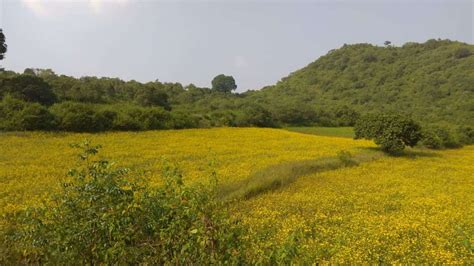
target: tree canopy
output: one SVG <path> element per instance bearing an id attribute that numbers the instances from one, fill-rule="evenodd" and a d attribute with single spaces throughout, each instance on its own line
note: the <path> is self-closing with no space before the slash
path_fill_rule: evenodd
<path id="1" fill-rule="evenodd" d="M 329 110 L 333 107 L 346 105 L 358 113 L 374 111 L 384 112 L 391 111 L 409 115 L 422 123 L 441 123 L 474 125 L 474 55 L 474 45 L 448 40 L 429 40 L 424 43 L 407 43 L 400 47 L 391 45 L 379 46 L 368 44 L 345 45 L 338 49 L 332 50 L 307 66 L 281 79 L 277 84 L 252 93 L 253 100 L 267 103 L 274 110 L 291 107 L 298 110 L 302 106 L 309 105 L 318 110 Z"/>
<path id="2" fill-rule="evenodd" d="M 227 93 L 229 93 L 236 89 L 237 87 L 236 83 L 233 77 L 231 76 L 227 76 L 223 74 L 221 74 L 217 76 L 212 80 L 212 89 L 216 91 Z"/>
<path id="3" fill-rule="evenodd" d="M 416 122 L 409 118 L 399 115 L 378 113 L 380 114 L 372 114 L 364 116 L 358 120 L 354 128 L 355 134 L 355 139 L 365 138 L 364 139 L 374 140 L 376 144 L 380 145 L 383 150 L 390 153 L 397 153 L 402 151 L 407 146 L 414 147 L 421 138 L 421 127 Z"/>
<path id="4" fill-rule="evenodd" d="M 147 130 L 163 128 L 207 127 L 220 126 L 353 126 L 360 116 L 375 111 L 385 113 L 394 112 L 424 124 L 439 124 L 456 127 L 463 126 L 474 127 L 474 66 L 473 45 L 447 40 L 430 40 L 424 43 L 408 43 L 400 47 L 391 45 L 377 46 L 366 44 L 346 45 L 330 52 L 307 66 L 290 74 L 274 85 L 265 87 L 260 90 L 241 93 L 230 93 L 237 87 L 233 76 L 219 75 L 212 80 L 212 88 L 169 82 L 154 81 L 143 83 L 132 80 L 127 81 L 117 78 L 86 76 L 80 78 L 57 74 L 51 69 L 27 68 L 22 74 L 9 71 L 0 71 L 0 101 L 8 95 L 27 104 L 38 103 L 46 107 L 54 116 L 45 115 L 41 117 L 53 117 L 52 128 L 66 130 L 70 128 L 80 131 L 125 130 Z M 96 122 L 80 123 L 78 127 L 65 125 L 70 117 L 80 117 L 87 121 L 99 121 L 104 126 L 98 126 Z M 14 120 L 9 122 L 0 121 L 0 130 L 22 130 Z M 79 115 L 74 112 L 74 108 L 66 108 L 66 103 L 81 104 Z M 43 110 L 27 107 L 28 112 L 35 110 L 42 114 Z M 7 109 L 13 112 L 20 112 L 22 108 Z M 443 135 L 439 130 L 434 132 L 442 139 Z M 448 141 L 440 147 L 451 146 Z M 11 115 L 9 119 L 18 119 Z"/>
<path id="5" fill-rule="evenodd" d="M 4 55 L 7 51 L 6 39 L 2 29 L 0 29 L 0 60 L 2 60 L 4 59 Z"/>

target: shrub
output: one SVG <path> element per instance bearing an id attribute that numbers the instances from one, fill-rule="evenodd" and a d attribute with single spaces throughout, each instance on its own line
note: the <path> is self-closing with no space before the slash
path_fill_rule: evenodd
<path id="1" fill-rule="evenodd" d="M 0 105 L 0 130 L 18 130 L 19 127 L 17 123 L 15 118 L 17 114 L 22 111 L 26 103 L 23 101 L 12 97 L 8 95 L 1 100 Z"/>
<path id="2" fill-rule="evenodd" d="M 269 127 L 275 127 L 275 123 L 270 112 L 261 106 L 256 104 L 246 105 L 241 115 L 237 119 L 237 126 L 246 126 Z"/>
<path id="3" fill-rule="evenodd" d="M 139 118 L 142 124 L 142 129 L 148 130 L 161 129 L 167 128 L 168 121 L 172 118 L 171 117 L 168 112 L 163 109 L 159 108 L 146 108 L 140 113 Z"/>
<path id="4" fill-rule="evenodd" d="M 459 138 L 459 141 L 463 144 L 467 145 L 474 144 L 474 128 L 473 128 L 469 126 L 462 126 L 457 129 L 457 133 Z"/>
<path id="5" fill-rule="evenodd" d="M 54 198 L 52 202 L 40 208 L 22 211 L 8 216 L 9 222 L 3 241 L 6 256 L 5 260 L 10 264 L 24 263 L 29 264 L 68 264 L 72 263 L 96 265 L 101 264 L 205 264 L 221 263 L 226 264 L 240 264 L 244 258 L 245 246 L 241 239 L 242 229 L 234 222 L 228 218 L 221 205 L 214 198 L 216 185 L 191 187 L 184 186 L 180 172 L 175 167 L 166 167 L 165 172 L 164 185 L 156 190 L 149 189 L 146 184 L 133 177 L 128 170 L 114 167 L 108 160 L 94 159 L 100 147 L 86 142 L 75 146 L 83 150 L 79 157 L 83 166 L 69 171 L 69 177 L 62 185 L 62 192 Z"/>
<path id="6" fill-rule="evenodd" d="M 54 129 L 55 121 L 54 117 L 48 110 L 48 109 L 37 103 L 29 103 L 7 96 L 0 103 L 0 117 L 3 117 L 0 121 L 0 130 L 49 130 Z"/>
<path id="7" fill-rule="evenodd" d="M 470 50 L 467 48 L 458 48 L 454 53 L 454 57 L 458 59 L 464 58 L 470 56 L 472 54 Z"/>
<path id="8" fill-rule="evenodd" d="M 359 113 L 345 105 L 334 108 L 334 120 L 338 122 L 338 126 L 354 126 L 356 122 L 359 117 Z"/>
<path id="9" fill-rule="evenodd" d="M 53 113 L 58 119 L 58 126 L 60 130 L 70 131 L 77 132 L 95 132 L 110 129 L 106 127 L 106 126 L 111 124 L 107 117 L 96 111 L 91 105 L 80 103 L 66 102 L 54 105 L 51 109 Z"/>
<path id="10" fill-rule="evenodd" d="M 376 144 L 380 145 L 383 151 L 390 153 L 399 153 L 407 146 L 414 147 L 421 138 L 420 126 L 411 119 L 400 115 L 388 114 L 370 114 L 372 115 L 367 115 L 358 120 L 355 126 L 355 139 L 365 138 L 366 139 L 373 139 Z"/>
<path id="11" fill-rule="evenodd" d="M 105 109 L 107 110 L 97 110 L 94 115 L 93 118 L 95 125 L 96 130 L 98 131 L 102 131 L 111 130 L 113 127 L 114 120 L 116 119 L 118 115 L 116 111 Z"/>
<path id="12" fill-rule="evenodd" d="M 127 109 L 119 111 L 117 115 L 113 121 L 113 129 L 117 130 L 134 131 L 140 130 L 142 129 L 142 125 L 140 121 L 139 122 L 139 117 L 141 114 L 140 110 L 127 108 Z"/>
<path id="13" fill-rule="evenodd" d="M 236 121 L 236 114 L 231 111 L 228 110 L 224 111 L 216 111 L 212 112 L 209 116 L 211 121 L 211 125 L 214 126 L 236 126 L 237 122 Z"/>
<path id="14" fill-rule="evenodd" d="M 50 130 L 55 128 L 55 120 L 54 116 L 50 113 L 48 109 L 37 103 L 31 104 L 26 104 L 22 111 L 18 113 L 15 119 L 18 124 L 18 129 L 23 130 Z"/>
<path id="15" fill-rule="evenodd" d="M 202 127 L 206 127 L 205 125 L 201 125 L 200 122 L 202 119 L 200 117 L 191 115 L 186 112 L 177 111 L 173 111 L 172 113 L 171 111 L 171 119 L 169 123 L 169 128 L 179 129 L 190 128 Z"/>
<path id="16" fill-rule="evenodd" d="M 461 142 L 458 138 L 453 132 L 452 130 L 446 127 L 434 125 L 424 127 L 423 131 L 422 138 L 420 142 L 425 147 L 433 149 L 452 148 L 458 148 L 462 146 Z"/>
<path id="17" fill-rule="evenodd" d="M 462 146 L 458 139 L 457 138 L 450 129 L 443 127 L 441 127 L 437 126 L 439 127 L 434 127 L 433 129 L 435 133 L 441 140 L 442 144 L 444 148 L 458 148 Z"/>
<path id="18" fill-rule="evenodd" d="M 422 131 L 422 137 L 420 141 L 420 144 L 425 147 L 432 149 L 439 149 L 443 148 L 443 143 L 441 139 L 434 131 L 435 130 L 425 129 L 425 127 Z"/>

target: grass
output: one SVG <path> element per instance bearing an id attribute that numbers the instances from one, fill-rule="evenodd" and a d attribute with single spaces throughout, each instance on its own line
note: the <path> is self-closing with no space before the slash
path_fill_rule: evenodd
<path id="1" fill-rule="evenodd" d="M 300 177 L 310 174 L 333 170 L 340 168 L 357 166 L 362 163 L 374 160 L 383 156 L 383 153 L 373 150 L 368 150 L 363 153 L 358 154 L 354 156 L 346 151 L 339 152 L 338 156 L 330 157 L 325 157 L 311 160 L 293 161 L 270 166 L 257 171 L 244 180 L 225 185 L 220 188 L 219 195 L 221 199 L 228 200 L 243 199 L 247 200 L 260 194 L 284 187 L 296 181 Z"/>
<path id="2" fill-rule="evenodd" d="M 341 137 L 344 138 L 353 138 L 354 136 L 354 132 L 352 127 L 288 127 L 284 129 L 291 131 L 296 132 L 321 136 Z"/>

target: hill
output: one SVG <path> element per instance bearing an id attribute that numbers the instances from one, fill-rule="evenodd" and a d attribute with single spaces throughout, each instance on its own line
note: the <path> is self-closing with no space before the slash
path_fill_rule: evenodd
<path id="1" fill-rule="evenodd" d="M 279 119 L 287 123 L 298 121 L 311 120 L 311 116 L 290 117 L 288 120 L 282 112 L 292 113 L 292 109 L 298 108 L 300 113 L 310 113 L 314 110 L 330 110 L 336 107 L 346 106 L 359 113 L 378 111 L 388 111 L 403 112 L 411 115 L 416 119 L 427 123 L 474 124 L 474 45 L 446 40 L 429 40 L 424 43 L 407 43 L 400 47 L 388 45 L 383 47 L 366 44 L 345 45 L 338 49 L 332 50 L 307 66 L 290 74 L 275 85 L 264 88 L 260 91 L 249 93 L 255 101 L 266 103 L 267 107 L 271 109 L 273 114 L 280 113 Z"/>
<path id="2" fill-rule="evenodd" d="M 78 78 L 60 75 L 49 69 L 26 69 L 22 74 L 9 71 L 0 71 L 0 130 L 54 130 L 73 131 L 146 130 L 180 128 L 195 128 L 229 126 L 252 126 L 263 127 L 312 125 L 327 126 L 353 126 L 357 118 L 362 114 L 375 111 L 391 111 L 411 115 L 414 119 L 427 124 L 467 125 L 474 126 L 474 45 L 446 40 L 430 40 L 424 43 L 408 43 L 400 47 L 388 45 L 381 47 L 368 44 L 344 45 L 284 78 L 276 84 L 259 90 L 242 93 L 233 93 L 212 88 L 200 88 L 191 84 L 186 86 L 176 83 L 124 81 L 117 78 L 82 77 Z"/>

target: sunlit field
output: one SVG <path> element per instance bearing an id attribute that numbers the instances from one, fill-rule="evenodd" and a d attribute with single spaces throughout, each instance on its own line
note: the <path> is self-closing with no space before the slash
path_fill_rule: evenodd
<path id="1" fill-rule="evenodd" d="M 474 145 L 462 149 L 434 152 L 421 152 L 402 157 L 387 157 L 352 168 L 340 169 L 328 172 L 305 176 L 281 190 L 261 195 L 255 198 L 241 203 L 236 207 L 243 220 L 250 225 L 256 234 L 266 232 L 262 246 L 283 242 L 292 234 L 298 233 L 304 237 L 299 247 L 304 259 L 309 261 L 320 260 L 334 262 L 356 263 L 364 261 L 402 263 L 412 262 L 473 264 L 474 257 Z"/>
<path id="2" fill-rule="evenodd" d="M 454 263 L 467 264 L 474 262 L 474 145 L 459 149 L 435 151 L 421 149 L 410 149 L 401 156 L 382 156 L 363 162 L 356 166 L 298 176 L 295 180 L 276 189 L 262 192 L 248 199 L 232 201 L 229 206 L 233 216 L 249 228 L 258 241 L 253 241 L 255 256 L 272 246 L 287 247 L 295 252 L 297 261 L 304 263 L 318 261 L 338 263 L 380 262 L 419 263 Z M 103 145 L 101 155 L 148 178 L 152 185 L 160 187 L 163 164 L 175 164 L 180 167 L 188 184 L 207 182 L 212 171 L 216 171 L 221 184 L 228 185 L 237 184 L 260 170 L 293 163 L 299 163 L 320 158 L 336 158 L 339 151 L 345 150 L 357 155 L 373 152 L 375 145 L 368 141 L 297 133 L 278 129 L 236 128 L 203 129 L 93 134 L 23 133 L 2 133 L 0 140 L 0 212 L 8 213 L 30 206 L 38 205 L 56 191 L 67 170 L 75 165 L 77 151 L 68 146 L 88 138 L 92 143 Z"/>
<path id="3" fill-rule="evenodd" d="M 251 173 L 267 166 L 289 161 L 304 160 L 334 155 L 341 150 L 347 150 L 357 154 L 363 148 L 375 146 L 370 142 L 328 137 L 318 137 L 273 129 L 241 128 L 217 128 L 215 129 L 203 129 L 156 131 L 133 133 L 75 134 L 43 133 L 5 133 L 0 136 L 0 180 L 1 184 L 0 199 L 0 211 L 9 211 L 38 203 L 56 189 L 69 168 L 75 165 L 77 150 L 70 148 L 68 144 L 77 143 L 89 138 L 93 144 L 102 144 L 101 156 L 112 159 L 120 165 L 146 172 L 145 176 L 150 178 L 152 184 L 160 184 L 163 163 L 177 164 L 183 172 L 185 179 L 189 182 L 199 181 L 206 182 L 211 172 L 215 170 L 221 183 L 228 183 L 246 178 Z"/>

